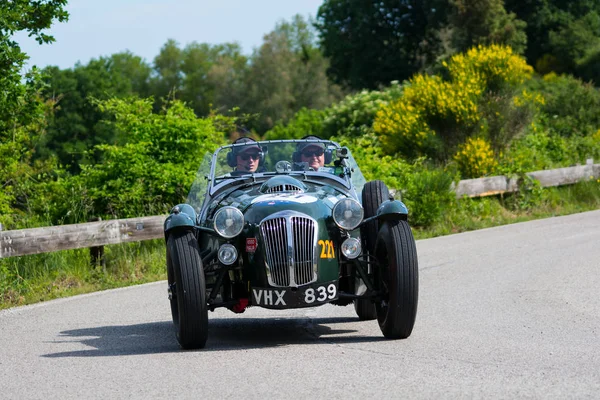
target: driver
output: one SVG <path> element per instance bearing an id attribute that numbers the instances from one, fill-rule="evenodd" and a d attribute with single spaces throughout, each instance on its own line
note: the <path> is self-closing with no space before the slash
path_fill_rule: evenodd
<path id="1" fill-rule="evenodd" d="M 233 147 L 230 156 L 234 161 L 233 165 L 229 164 L 235 168 L 233 172 L 246 173 L 253 173 L 257 171 L 263 154 L 262 150 L 256 141 L 247 137 L 243 137 L 236 140 L 233 144 L 249 143 L 245 146 Z"/>
<path id="2" fill-rule="evenodd" d="M 325 143 L 299 143 L 297 146 L 297 150 L 300 154 L 300 162 L 306 162 L 308 166 L 316 171 L 321 167 L 325 165 Z M 317 136 L 311 135 L 303 138 L 304 139 L 311 139 L 322 140 Z"/>

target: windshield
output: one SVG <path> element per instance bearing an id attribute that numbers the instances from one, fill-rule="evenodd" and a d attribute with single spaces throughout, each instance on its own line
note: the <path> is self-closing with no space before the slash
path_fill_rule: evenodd
<path id="1" fill-rule="evenodd" d="M 331 179 L 349 188 L 353 187 L 357 194 L 361 192 L 366 181 L 348 148 L 343 148 L 337 143 L 325 140 L 278 140 L 274 141 L 246 142 L 240 145 L 232 145 L 224 146 L 216 150 L 214 154 L 206 154 L 190 191 L 187 202 L 199 211 L 205 197 L 212 194 L 221 187 L 232 184 L 266 180 L 275 175 L 301 175 L 311 179 Z"/>

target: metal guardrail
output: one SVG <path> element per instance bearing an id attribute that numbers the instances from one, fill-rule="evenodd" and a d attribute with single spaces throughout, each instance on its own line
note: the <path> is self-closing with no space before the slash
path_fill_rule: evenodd
<path id="1" fill-rule="evenodd" d="M 163 238 L 163 225 L 166 215 L 123 219 L 27 229 L 3 231 L 0 224 L 0 258 L 26 255 L 81 248 L 90 248 L 92 261 L 96 261 L 102 258 L 102 246 L 107 245 Z M 533 172 L 526 174 L 539 181 L 542 187 L 565 185 L 576 183 L 581 181 L 600 178 L 600 164 L 593 164 L 593 160 L 588 160 L 587 165 Z M 497 176 L 476 179 L 462 180 L 453 189 L 459 199 L 464 196 L 477 197 L 495 195 L 518 190 L 518 181 L 504 176 Z"/>

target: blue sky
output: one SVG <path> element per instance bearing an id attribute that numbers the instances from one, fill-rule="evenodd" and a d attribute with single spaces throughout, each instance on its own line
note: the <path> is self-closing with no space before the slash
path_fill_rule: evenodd
<path id="1" fill-rule="evenodd" d="M 84 64 L 91 59 L 128 50 L 151 63 L 167 39 L 175 39 L 182 47 L 191 42 L 216 44 L 228 42 L 238 42 L 246 54 L 250 55 L 253 49 L 261 45 L 263 36 L 273 30 L 277 22 L 283 20 L 290 21 L 295 14 L 315 17 L 322 0 L 132 0 L 69 0 L 67 7 L 70 17 L 67 23 L 55 23 L 49 31 L 57 41 L 48 45 L 41 45 L 25 35 L 16 35 L 16 39 L 30 58 L 28 66 L 44 67 L 48 65 L 56 65 L 62 68 L 71 68 L 79 61 Z"/>

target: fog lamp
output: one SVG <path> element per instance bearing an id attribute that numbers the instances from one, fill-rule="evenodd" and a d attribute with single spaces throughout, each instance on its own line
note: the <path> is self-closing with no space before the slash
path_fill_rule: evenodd
<path id="1" fill-rule="evenodd" d="M 342 254 L 349 259 L 354 259 L 358 257 L 361 253 L 362 248 L 361 247 L 361 241 L 356 238 L 348 238 L 342 243 L 341 248 Z"/>
<path id="2" fill-rule="evenodd" d="M 229 244 L 223 244 L 219 249 L 218 254 L 218 258 L 221 263 L 225 265 L 231 265 L 236 261 L 238 254 L 236 249 L 233 245 Z"/>

